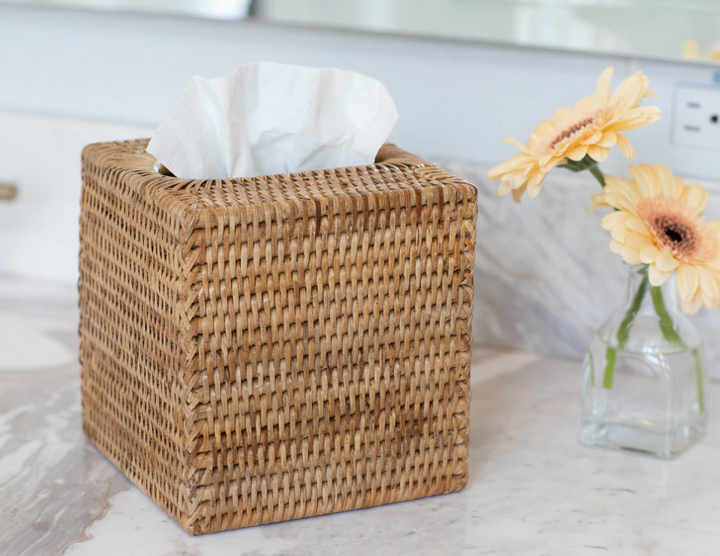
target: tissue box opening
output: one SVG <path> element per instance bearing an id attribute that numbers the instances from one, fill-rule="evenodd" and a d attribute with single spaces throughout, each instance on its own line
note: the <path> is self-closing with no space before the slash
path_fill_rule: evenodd
<path id="1" fill-rule="evenodd" d="M 415 164 L 422 165 L 427 163 L 421 159 L 402 150 L 391 144 L 385 144 L 378 152 L 375 159 L 375 164 L 385 163 L 400 162 L 408 164 Z M 164 176 L 176 177 L 170 170 L 161 163 L 156 161 L 153 166 L 154 171 Z M 228 178 L 231 179 L 244 179 L 242 178 Z"/>

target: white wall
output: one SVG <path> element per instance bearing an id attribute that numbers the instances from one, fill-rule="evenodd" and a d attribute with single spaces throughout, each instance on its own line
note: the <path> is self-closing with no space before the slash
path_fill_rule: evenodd
<path id="1" fill-rule="evenodd" d="M 136 138 L 151 133 L 150 128 L 55 118 L 24 114 L 0 112 L 0 180 L 16 184 L 21 189 L 18 198 L 12 202 L 0 203 L 0 269 L 18 274 L 74 282 L 77 276 L 79 243 L 78 219 L 81 184 L 80 173 L 80 152 L 85 145 L 95 142 Z"/>
<path id="2" fill-rule="evenodd" d="M 218 76 L 229 73 L 237 64 L 260 59 L 319 66 L 338 66 L 363 72 L 385 81 L 402 113 L 395 139 L 408 148 L 427 154 L 469 160 L 498 161 L 512 150 L 498 143 L 508 133 L 523 139 L 538 120 L 550 114 L 555 107 L 574 103 L 579 97 L 590 93 L 601 70 L 608 65 L 616 65 L 618 80 L 639 67 L 652 75 L 662 92 L 658 102 L 669 117 L 674 83 L 681 80 L 711 86 L 714 74 L 712 65 L 659 62 L 480 44 L 367 35 L 358 33 L 270 26 L 254 22 L 224 22 L 175 18 L 0 7 L 0 110 L 30 112 L 154 127 L 163 118 L 191 75 Z M 641 136 L 651 144 L 654 158 L 666 160 L 684 172 L 709 177 L 720 176 L 720 163 L 713 154 L 691 152 L 670 145 L 670 117 Z"/>
<path id="3" fill-rule="evenodd" d="M 79 157 L 82 144 L 98 140 L 119 139 L 135 134 L 145 135 L 160 122 L 192 74 L 212 77 L 229 73 L 237 64 L 260 59 L 317 66 L 336 66 L 360 71 L 384 81 L 394 97 L 402 117 L 391 139 L 427 158 L 496 164 L 514 150 L 499 143 L 508 134 L 523 140 L 534 125 L 557 107 L 570 104 L 593 91 L 597 77 L 606 65 L 616 65 L 617 81 L 639 67 L 652 76 L 662 95 L 657 101 L 667 116 L 659 124 L 632 133 L 641 161 L 662 161 L 684 175 L 720 181 L 720 151 L 679 148 L 670 142 L 672 94 L 677 81 L 711 86 L 715 74 L 712 65 L 693 65 L 449 41 L 412 39 L 347 32 L 270 26 L 254 22 L 221 22 L 164 17 L 92 13 L 0 6 L 0 120 L 0 181 L 13 180 L 20 186 L 21 199 L 0 209 L 0 269 L 74 281 L 77 231 L 75 227 L 79 187 Z M 623 172 L 623 159 L 614 156 L 604 167 L 614 172 Z M 52 264 L 43 263 L 42 251 L 52 244 Z"/>

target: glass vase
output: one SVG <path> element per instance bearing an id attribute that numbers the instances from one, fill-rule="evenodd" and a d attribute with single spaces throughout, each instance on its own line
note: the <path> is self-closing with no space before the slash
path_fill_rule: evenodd
<path id="1" fill-rule="evenodd" d="M 698 441 L 704 433 L 706 421 L 702 343 L 697 329 L 682 312 L 674 275 L 662 286 L 654 287 L 649 284 L 646 266 L 631 267 L 627 298 L 623 306 L 613 313 L 598 331 L 585 358 L 583 365 L 582 409 L 580 431 L 580 440 L 583 444 L 643 452 L 662 458 L 673 458 Z"/>

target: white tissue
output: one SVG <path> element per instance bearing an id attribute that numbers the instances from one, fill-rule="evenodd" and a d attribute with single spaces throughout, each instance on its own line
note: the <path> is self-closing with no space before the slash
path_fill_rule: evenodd
<path id="1" fill-rule="evenodd" d="M 329 68 L 321 69 L 262 62 L 240 66 L 229 76 L 213 80 L 194 76 L 149 143 L 147 150 L 177 177 L 199 179 L 246 177 L 371 164 L 381 146 L 389 136 L 398 118 L 394 102 L 381 82 L 358 73 Z"/>

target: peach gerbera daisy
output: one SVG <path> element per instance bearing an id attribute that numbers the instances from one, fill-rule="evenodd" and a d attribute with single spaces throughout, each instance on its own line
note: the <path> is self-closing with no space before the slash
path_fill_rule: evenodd
<path id="1" fill-rule="evenodd" d="M 638 106 L 641 100 L 652 95 L 654 91 L 648 89 L 649 78 L 639 72 L 625 79 L 611 96 L 610 83 L 614 68 L 610 67 L 604 71 L 599 79 L 596 92 L 591 96 L 581 99 L 574 108 L 562 108 L 557 110 L 551 119 L 542 121 L 532 133 L 526 146 L 509 137 L 502 142 L 516 145 L 521 151 L 487 173 L 488 180 L 500 179 L 498 195 L 502 197 L 511 191 L 517 203 L 526 190 L 531 198 L 537 197 L 545 177 L 550 170 L 569 161 L 581 161 L 587 156 L 598 162 L 606 160 L 610 147 L 617 146 L 629 160 L 635 156 L 634 148 L 628 139 L 619 133 L 645 126 L 658 120 L 660 116 L 659 108 L 651 106 Z"/>
<path id="2" fill-rule="evenodd" d="M 682 179 L 675 176 L 663 165 L 641 164 L 629 167 L 633 180 L 628 180 L 606 175 L 607 185 L 602 193 L 594 196 L 590 209 L 607 206 L 617 209 L 603 218 L 601 225 L 613 235 L 610 247 L 613 252 L 620 254 L 628 264 L 648 264 L 648 275 L 651 285 L 660 287 L 676 271 L 677 285 L 684 313 L 694 314 L 703 303 L 711 309 L 720 306 L 720 221 L 707 222 L 701 217 L 708 200 L 708 192 L 698 184 L 686 186 Z"/>

